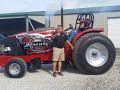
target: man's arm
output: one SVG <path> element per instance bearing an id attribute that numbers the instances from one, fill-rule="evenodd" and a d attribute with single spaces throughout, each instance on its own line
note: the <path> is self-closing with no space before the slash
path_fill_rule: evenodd
<path id="1" fill-rule="evenodd" d="M 68 39 L 67 35 L 65 34 L 67 33 L 64 33 L 65 37 L 65 42 L 69 44 L 71 48 L 72 50 L 73 48 L 73 46 Z"/>
<path id="2" fill-rule="evenodd" d="M 69 41 L 70 40 L 65 41 L 70 45 L 71 49 L 75 48 L 73 46 Z"/>

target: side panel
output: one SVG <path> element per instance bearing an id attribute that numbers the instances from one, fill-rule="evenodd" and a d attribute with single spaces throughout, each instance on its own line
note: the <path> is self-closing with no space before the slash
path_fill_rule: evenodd
<path id="1" fill-rule="evenodd" d="M 64 47 L 65 54 L 65 58 L 69 60 L 72 60 L 72 52 L 71 48 L 69 44 L 66 44 Z"/>
<path id="2" fill-rule="evenodd" d="M 0 65 L 1 67 L 5 67 L 6 63 L 13 58 L 20 58 L 24 60 L 26 62 L 30 62 L 32 60 L 30 59 L 36 58 L 40 59 L 38 60 L 45 62 L 43 61 L 47 61 L 52 60 L 52 51 L 48 52 L 42 53 L 30 55 L 18 56 L 0 56 Z"/>

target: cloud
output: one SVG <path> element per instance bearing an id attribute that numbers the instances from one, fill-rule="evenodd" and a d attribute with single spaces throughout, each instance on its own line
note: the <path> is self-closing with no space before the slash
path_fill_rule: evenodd
<path id="1" fill-rule="evenodd" d="M 64 6 L 66 9 L 73 8 L 80 8 L 93 7 L 106 6 L 120 5 L 120 0 L 114 1 L 116 0 L 108 0 L 110 1 L 106 0 L 64 0 L 64 4 L 65 2 Z"/>
<path id="2" fill-rule="evenodd" d="M 0 0 L 0 13 L 6 13 L 21 12 L 25 12 L 40 11 L 46 11 L 55 10 L 59 10 L 60 8 L 60 2 L 63 1 L 64 5 L 65 10 L 66 9 L 79 8 L 91 7 L 102 6 L 109 6 L 116 5 L 120 5 L 120 0 L 115 0 L 117 1 L 113 0 Z"/>

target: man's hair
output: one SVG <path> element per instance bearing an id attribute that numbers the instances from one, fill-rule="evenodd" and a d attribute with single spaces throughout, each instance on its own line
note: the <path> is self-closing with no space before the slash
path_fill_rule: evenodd
<path id="1" fill-rule="evenodd" d="M 60 27 L 62 27 L 62 25 L 58 25 L 57 28 Z"/>

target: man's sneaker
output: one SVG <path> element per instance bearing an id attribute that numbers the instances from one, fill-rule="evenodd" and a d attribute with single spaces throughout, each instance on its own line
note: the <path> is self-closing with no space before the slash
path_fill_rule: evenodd
<path id="1" fill-rule="evenodd" d="M 58 72 L 58 75 L 63 76 L 62 72 Z"/>
<path id="2" fill-rule="evenodd" d="M 54 73 L 53 71 L 53 77 L 56 77 L 57 76 L 55 71 Z"/>

